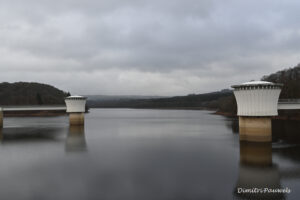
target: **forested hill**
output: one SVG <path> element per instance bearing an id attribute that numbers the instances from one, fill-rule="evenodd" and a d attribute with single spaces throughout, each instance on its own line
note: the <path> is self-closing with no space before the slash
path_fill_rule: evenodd
<path id="1" fill-rule="evenodd" d="M 69 95 L 69 94 L 50 85 L 38 83 L 30 82 L 22 82 L 10 83 L 4 82 L 0 84 L 0 105 L 33 105 L 60 104 L 64 104 L 64 98 Z"/>
<path id="2" fill-rule="evenodd" d="M 299 64 L 293 68 L 286 69 L 281 71 L 279 71 L 270 75 L 266 76 L 263 77 L 262 80 L 268 81 L 276 83 L 281 83 L 284 85 L 281 93 L 280 98 L 300 98 L 300 64 Z"/>
<path id="3" fill-rule="evenodd" d="M 194 109 L 199 108 L 214 109 L 221 113 L 227 113 L 233 115 L 236 113 L 237 109 L 236 102 L 232 90 L 225 89 L 221 91 L 203 94 L 196 94 L 185 96 L 181 96 L 168 98 L 148 99 L 141 99 L 137 100 L 123 99 L 111 101 L 88 101 L 88 105 L 91 107 L 99 107 L 106 108 L 110 107 L 125 108 L 187 108 Z M 300 98 L 300 64 L 292 68 L 287 69 L 262 77 L 262 80 L 278 83 L 284 84 L 284 86 L 281 93 L 280 98 Z"/>
<path id="4" fill-rule="evenodd" d="M 88 100 L 88 107 L 111 108 L 203 108 L 218 109 L 220 105 L 220 101 L 222 101 L 222 107 L 224 104 L 224 110 L 231 110 L 234 105 L 230 105 L 234 99 L 231 90 L 221 90 L 223 91 L 214 92 L 203 94 L 192 94 L 185 96 L 181 96 L 165 98 L 149 99 L 128 99 L 106 100 L 98 101 Z"/>

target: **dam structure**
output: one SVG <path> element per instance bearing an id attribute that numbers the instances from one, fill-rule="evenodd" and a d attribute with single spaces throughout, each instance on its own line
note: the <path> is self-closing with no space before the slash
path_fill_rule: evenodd
<path id="1" fill-rule="evenodd" d="M 3 112 L 12 112 L 19 111 L 17 112 L 28 111 L 67 111 L 65 112 L 69 114 L 69 125 L 72 126 L 83 126 L 84 124 L 84 117 L 86 101 L 87 98 L 82 96 L 70 96 L 65 98 L 65 105 L 35 105 L 29 106 L 31 105 L 21 106 L 0 106 L 0 128 L 4 127 L 3 126 Z"/>
<path id="2" fill-rule="evenodd" d="M 300 101 L 296 100 L 283 100 L 279 101 L 279 98 L 283 84 L 279 84 L 270 82 L 262 81 L 251 81 L 239 85 L 235 85 L 231 86 L 234 90 L 234 95 L 236 99 L 237 105 L 237 114 L 239 118 L 239 132 L 241 141 L 264 142 L 272 142 L 272 125 L 271 118 L 278 115 L 278 109 L 290 110 L 293 109 L 300 109 Z"/>

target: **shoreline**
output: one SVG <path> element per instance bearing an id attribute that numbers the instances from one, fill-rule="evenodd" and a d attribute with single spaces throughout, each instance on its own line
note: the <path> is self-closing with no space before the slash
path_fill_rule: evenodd
<path id="1" fill-rule="evenodd" d="M 157 109 L 162 110 L 203 110 L 212 111 L 216 111 L 215 109 L 211 109 L 202 107 L 90 107 L 90 109 L 148 109 L 159 110 Z"/>
<path id="2" fill-rule="evenodd" d="M 238 115 L 227 112 L 218 111 L 214 109 L 212 109 L 201 107 L 167 107 L 159 108 L 161 107 L 153 108 L 134 108 L 126 107 L 128 108 L 122 107 L 101 107 L 103 108 L 97 107 L 99 108 L 89 108 L 92 109 L 140 109 L 167 110 L 197 110 L 214 111 L 211 114 L 219 115 L 227 117 L 238 117 L 236 116 Z M 25 111 L 21 112 L 4 112 L 4 117 L 47 117 L 64 116 L 68 114 L 66 112 L 58 111 L 29 111 L 23 112 Z M 280 120 L 295 120 L 300 121 L 300 116 L 279 115 L 277 116 L 272 116 L 271 119 Z"/>
<path id="3" fill-rule="evenodd" d="M 42 111 L 36 111 L 34 112 L 31 111 L 27 112 L 4 112 L 3 116 L 6 117 L 48 117 L 63 116 L 68 114 L 66 112 L 56 111 L 58 112 Z"/>

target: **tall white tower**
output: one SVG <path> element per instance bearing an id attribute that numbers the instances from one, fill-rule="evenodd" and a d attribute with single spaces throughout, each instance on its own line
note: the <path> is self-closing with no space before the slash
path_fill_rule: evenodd
<path id="1" fill-rule="evenodd" d="M 233 85 L 234 90 L 234 94 L 236 99 L 238 111 L 237 114 L 239 117 L 240 140 L 255 141 L 259 141 L 264 142 L 272 140 L 271 129 L 271 116 L 278 116 L 278 101 L 282 86 L 282 84 L 277 84 L 269 82 L 263 81 L 252 81 L 237 85 Z"/>
<path id="2" fill-rule="evenodd" d="M 70 96 L 66 98 L 65 97 L 65 101 L 67 109 L 66 112 L 69 113 L 69 121 L 70 125 L 84 125 L 84 117 L 86 101 L 87 98 L 82 96 Z"/>

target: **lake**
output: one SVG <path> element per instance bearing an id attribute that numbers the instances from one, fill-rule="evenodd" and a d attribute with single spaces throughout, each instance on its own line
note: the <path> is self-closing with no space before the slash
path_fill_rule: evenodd
<path id="1" fill-rule="evenodd" d="M 239 143 L 237 118 L 229 118 L 213 114 L 209 111 L 189 110 L 105 109 L 92 109 L 86 116 L 85 128 L 68 126 L 68 116 L 50 117 L 10 117 L 4 118 L 4 127 L 1 134 L 0 157 L 0 183 L 1 199 L 50 199 L 69 199 L 142 200 L 159 200 L 166 199 L 179 200 L 202 199 L 206 200 L 235 199 L 300 199 L 300 135 L 300 123 L 277 120 L 273 122 L 274 140 L 272 144 Z M 238 188 L 289 188 L 292 192 L 284 194 L 245 194 L 237 192 Z"/>

